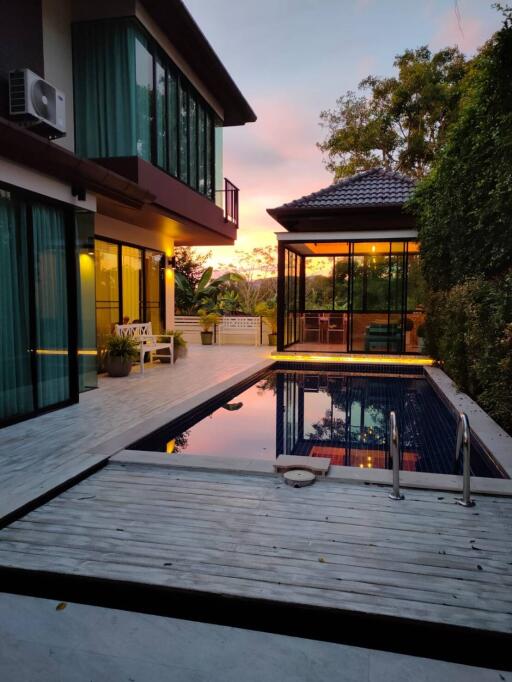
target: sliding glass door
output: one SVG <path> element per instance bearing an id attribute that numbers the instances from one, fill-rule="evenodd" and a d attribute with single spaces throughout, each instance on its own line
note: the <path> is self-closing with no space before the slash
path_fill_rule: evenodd
<path id="1" fill-rule="evenodd" d="M 70 332 L 77 327 L 77 319 L 70 320 L 68 298 L 75 294 L 74 251 L 74 235 L 66 213 L 63 208 L 22 199 L 9 191 L 0 190 L 0 330 L 0 425 L 54 406 L 67 404 L 78 399 L 77 374 L 76 334 Z"/>
<path id="2" fill-rule="evenodd" d="M 34 203 L 32 210 L 33 246 L 35 334 L 37 386 L 37 405 L 41 408 L 70 400 L 70 360 L 68 308 L 68 273 L 64 211 L 61 209 Z"/>
<path id="3" fill-rule="evenodd" d="M 27 247 L 28 232 L 26 211 L 24 205 L 18 205 L 13 201 L 10 193 L 0 189 L 0 361 L 0 422 L 18 415 L 28 414 L 34 410 L 34 402 L 30 348 L 29 289 L 29 261 Z"/>
<path id="4" fill-rule="evenodd" d="M 155 333 L 162 331 L 164 326 L 165 303 L 163 271 L 163 256 L 161 252 L 102 239 L 95 239 L 96 272 L 96 296 L 97 342 L 98 348 L 104 347 L 108 336 L 113 333 L 114 327 L 117 323 L 151 322 Z"/>

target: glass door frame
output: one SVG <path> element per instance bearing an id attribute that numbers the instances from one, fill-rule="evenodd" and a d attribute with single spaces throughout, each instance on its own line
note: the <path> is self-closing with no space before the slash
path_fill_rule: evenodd
<path id="1" fill-rule="evenodd" d="M 22 414 L 17 414 L 0 420 L 0 428 L 77 403 L 79 402 L 78 329 L 77 274 L 76 267 L 76 234 L 75 209 L 64 203 L 49 197 L 1 182 L 0 188 L 11 193 L 18 212 L 21 208 L 20 204 L 25 204 L 26 210 L 28 277 L 28 311 L 29 339 L 30 375 L 32 383 L 33 409 Z M 34 203 L 63 210 L 64 220 L 64 240 L 67 294 L 67 321 L 69 398 L 43 407 L 39 407 L 38 384 L 39 375 L 37 365 L 37 323 L 34 239 L 33 210 Z"/>
<path id="2" fill-rule="evenodd" d="M 406 326 L 407 316 L 411 313 L 407 309 L 409 254 L 409 243 L 417 243 L 418 239 L 409 237 L 399 237 L 388 238 L 382 237 L 376 238 L 318 240 L 324 244 L 345 242 L 349 245 L 348 260 L 348 305 L 346 311 L 335 311 L 333 298 L 333 309 L 327 312 L 340 312 L 347 315 L 347 347 L 339 352 L 362 354 L 369 353 L 377 355 L 382 352 L 398 355 L 415 355 L 418 351 L 408 351 L 406 347 Z M 363 313 L 354 312 L 354 268 L 355 244 L 368 243 L 389 243 L 389 262 L 387 304 L 386 310 L 364 312 L 386 315 L 389 327 L 391 316 L 400 316 L 400 347 L 398 352 L 391 352 L 389 337 L 387 341 L 387 351 L 376 351 L 354 350 L 353 336 L 354 316 Z M 293 241 L 278 241 L 278 250 L 278 350 L 283 351 L 293 346 L 298 340 L 287 341 L 285 316 L 293 314 L 297 328 L 296 317 L 307 312 L 326 312 L 326 311 L 305 310 L 305 261 L 308 256 L 297 252 L 293 247 L 298 244 L 306 244 L 313 241 L 311 237 L 307 239 L 297 239 Z M 296 269 L 296 283 L 299 293 L 299 310 L 287 311 L 287 286 L 286 279 L 288 275 L 286 269 L 287 253 L 293 253 L 300 264 Z M 400 311 L 391 308 L 391 272 L 393 255 L 400 256 L 401 272 Z M 402 251 L 393 251 L 393 243 L 403 244 Z M 326 258 L 340 257 L 340 253 L 326 254 L 321 255 Z M 333 352 L 314 349 L 316 353 Z M 335 277 L 333 271 L 333 292 L 335 287 Z"/>
<path id="3" fill-rule="evenodd" d="M 164 273 L 164 263 L 165 253 L 159 249 L 147 247 L 133 243 L 102 236 L 99 234 L 94 234 L 96 252 L 96 241 L 101 241 L 117 246 L 117 277 L 119 301 L 119 309 L 118 324 L 122 324 L 123 318 L 123 292 L 122 269 L 122 246 L 138 249 L 141 253 L 141 303 L 142 320 L 147 321 L 147 312 L 148 308 L 147 304 L 146 277 L 146 252 L 159 253 L 161 257 L 160 286 L 160 313 L 162 328 L 165 331 L 166 311 L 165 280 Z"/>

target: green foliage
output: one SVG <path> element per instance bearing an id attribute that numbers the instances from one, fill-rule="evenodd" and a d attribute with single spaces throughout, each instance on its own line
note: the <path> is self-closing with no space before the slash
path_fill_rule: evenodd
<path id="1" fill-rule="evenodd" d="M 506 429 L 512 432 L 512 270 L 507 275 L 496 280 L 486 280 L 482 277 L 470 279 L 444 292 L 432 292 L 427 304 L 427 352 L 442 360 L 443 367 L 459 387 L 471 395 Z"/>
<path id="2" fill-rule="evenodd" d="M 174 253 L 176 260 L 176 265 L 175 270 L 183 275 L 193 287 L 197 284 L 201 277 L 206 265 L 212 254 L 211 250 L 204 254 L 200 254 L 193 247 L 176 247 Z"/>
<path id="3" fill-rule="evenodd" d="M 434 290 L 444 290 L 469 277 L 480 275 L 488 277 L 502 273 L 512 266 L 512 238 L 511 221 L 512 197 L 512 27 L 505 25 L 487 44 L 473 62 L 464 83 L 464 95 L 459 118 L 450 130 L 447 141 L 432 172 L 419 186 L 411 203 L 411 207 L 419 219 L 423 269 L 428 285 Z"/>
<path id="4" fill-rule="evenodd" d="M 175 271 L 176 295 L 176 309 L 179 314 L 186 315 L 193 315 L 197 313 L 200 308 L 216 309 L 218 306 L 218 299 L 224 285 L 229 282 L 236 282 L 242 278 L 236 273 L 226 273 L 217 278 L 213 278 L 213 267 L 208 267 L 202 274 L 196 284 L 192 284 L 181 272 Z"/>
<path id="5" fill-rule="evenodd" d="M 418 218 L 422 268 L 428 288 L 425 326 L 427 351 L 441 363 L 460 388 L 468 392 L 505 428 L 512 431 L 512 137 L 512 9 L 504 10 L 505 19 L 502 29 L 493 36 L 473 60 L 464 81 L 459 117 L 450 129 L 430 175 L 419 184 L 409 206 Z"/>
<path id="6" fill-rule="evenodd" d="M 256 305 L 255 310 L 255 314 L 262 317 L 267 323 L 271 328 L 271 333 L 276 335 L 277 331 L 277 304 L 275 299 L 264 302 L 260 302 Z"/>
<path id="7" fill-rule="evenodd" d="M 209 332 L 215 324 L 219 324 L 222 318 L 219 314 L 214 312 L 210 312 L 204 309 L 200 309 L 198 312 L 199 319 L 199 323 L 204 333 L 205 332 Z"/>
<path id="8" fill-rule="evenodd" d="M 187 342 L 183 336 L 183 332 L 176 330 L 177 331 L 170 330 L 166 330 L 158 337 L 162 342 L 166 342 L 170 337 L 174 337 L 174 346 L 175 350 L 179 348 L 187 348 Z"/>
<path id="9" fill-rule="evenodd" d="M 239 276 L 238 280 L 229 284 L 229 289 L 237 294 L 238 308 L 232 312 L 242 312 L 248 315 L 255 315 L 255 308 L 258 302 L 265 301 L 276 296 L 277 291 L 276 262 L 276 248 L 270 247 L 256 247 L 251 250 L 236 250 L 236 262 L 222 264 L 219 268 L 237 272 Z"/>
<path id="10" fill-rule="evenodd" d="M 129 360 L 133 360 L 139 358 L 139 345 L 133 338 L 126 336 L 112 335 L 107 338 L 105 346 L 106 353 L 111 356 L 123 358 Z"/>
<path id="11" fill-rule="evenodd" d="M 461 89 L 461 83 L 467 68 L 464 56 L 457 48 L 446 48 L 434 54 L 425 46 L 414 50 L 407 50 L 395 58 L 394 65 L 398 71 L 397 76 L 388 78 L 366 77 L 359 85 L 360 95 L 350 91 L 338 99 L 336 109 L 320 112 L 321 123 L 327 130 L 327 138 L 317 146 L 327 155 L 327 167 L 337 179 L 349 176 L 357 172 L 380 166 L 419 178 L 428 171 L 450 125 L 456 119 Z"/>

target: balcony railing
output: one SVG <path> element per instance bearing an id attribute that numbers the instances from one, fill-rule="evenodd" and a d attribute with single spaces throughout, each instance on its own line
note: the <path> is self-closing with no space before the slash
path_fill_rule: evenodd
<path id="1" fill-rule="evenodd" d="M 225 222 L 229 222 L 234 224 L 237 228 L 239 225 L 239 188 L 234 185 L 231 181 L 226 178 L 224 180 L 224 190 L 217 190 L 217 192 L 223 195 L 220 203 L 223 209 Z"/>

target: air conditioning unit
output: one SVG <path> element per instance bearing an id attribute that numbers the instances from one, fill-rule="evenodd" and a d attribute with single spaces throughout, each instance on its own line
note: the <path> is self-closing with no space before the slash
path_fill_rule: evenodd
<path id="1" fill-rule="evenodd" d="M 52 139 L 64 136 L 66 132 L 65 101 L 65 95 L 53 86 L 28 69 L 12 70 L 9 75 L 9 93 L 10 115 L 16 118 L 33 131 Z"/>

